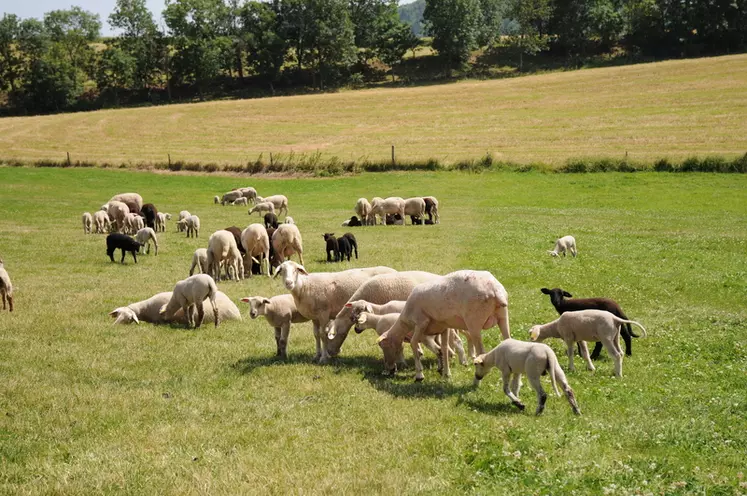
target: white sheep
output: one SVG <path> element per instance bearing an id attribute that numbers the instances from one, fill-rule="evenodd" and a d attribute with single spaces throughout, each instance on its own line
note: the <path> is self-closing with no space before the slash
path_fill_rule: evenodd
<path id="1" fill-rule="evenodd" d="M 239 206 L 247 206 L 248 204 L 248 199 L 244 197 L 240 197 L 242 198 L 238 198 L 232 202 L 232 205 Z"/>
<path id="2" fill-rule="evenodd" d="M 322 332 L 326 327 L 331 317 L 336 315 L 360 285 L 375 275 L 396 272 L 388 267 L 376 267 L 361 269 L 353 269 L 335 273 L 319 273 L 309 274 L 303 266 L 291 261 L 286 261 L 276 268 L 275 275 L 282 275 L 284 285 L 292 294 L 298 311 L 305 317 L 312 320 L 313 324 L 316 343 L 316 359 L 324 363 L 330 358 L 322 346 Z"/>
<path id="3" fill-rule="evenodd" d="M 371 205 L 366 198 L 359 198 L 357 201 L 354 209 L 357 215 L 365 225 L 368 224 L 368 221 L 371 210 Z"/>
<path id="4" fill-rule="evenodd" d="M 281 224 L 274 232 L 271 240 L 276 260 L 280 263 L 284 262 L 286 258 L 290 258 L 296 252 L 299 256 L 301 265 L 303 265 L 303 247 L 301 235 L 297 226 L 292 224 Z"/>
<path id="5" fill-rule="evenodd" d="M 285 224 L 289 224 L 294 225 L 296 224 L 294 219 L 292 217 L 288 216 L 286 216 L 285 220 L 282 222 Z"/>
<path id="6" fill-rule="evenodd" d="M 207 262 L 207 248 L 197 248 L 194 253 L 192 260 L 192 264 L 190 268 L 189 275 L 192 276 L 196 268 L 199 268 L 200 272 L 205 274 L 209 274 Z"/>
<path id="7" fill-rule="evenodd" d="M 141 229 L 145 227 L 144 220 L 140 215 L 132 213 L 128 213 L 126 217 L 125 222 L 125 227 L 126 231 L 130 234 L 134 234 Z"/>
<path id="8" fill-rule="evenodd" d="M 204 316 L 203 302 L 207 298 L 209 299 L 213 310 L 214 316 L 215 327 L 219 326 L 219 313 L 217 309 L 216 302 L 217 287 L 215 282 L 209 275 L 203 274 L 197 274 L 176 283 L 171 298 L 168 303 L 162 306 L 160 310 L 160 314 L 164 319 L 169 320 L 173 319 L 177 311 L 181 308 L 186 317 L 187 327 L 194 327 L 199 328 L 202 323 Z M 197 309 L 197 321 L 195 321 L 194 310 Z"/>
<path id="9" fill-rule="evenodd" d="M 109 203 L 116 201 L 124 203 L 132 203 L 137 205 L 137 211 L 142 210 L 143 205 L 143 201 L 142 196 L 136 193 L 124 193 L 113 196 L 109 201 Z"/>
<path id="10" fill-rule="evenodd" d="M 288 211 L 288 200 L 286 196 L 282 195 L 273 195 L 271 196 L 265 197 L 260 200 L 261 197 L 257 197 L 257 202 L 261 201 L 267 203 L 267 202 L 272 203 L 279 216 L 284 210 L 287 217 Z"/>
<path id="11" fill-rule="evenodd" d="M 546 373 L 550 376 L 551 383 L 557 396 L 561 396 L 556 383 L 561 385 L 574 414 L 581 414 L 573 391 L 570 386 L 553 350 L 549 346 L 539 343 L 532 343 L 511 339 L 506 339 L 495 348 L 486 354 L 482 354 L 475 358 L 475 385 L 478 385 L 494 366 L 502 373 L 503 391 L 520 410 L 524 410 L 525 406 L 518 397 L 521 386 L 521 375 L 525 374 L 529 382 L 537 395 L 538 404 L 535 415 L 539 415 L 544 411 L 547 395 L 541 385 L 540 377 Z"/>
<path id="12" fill-rule="evenodd" d="M 236 281 L 243 279 L 244 271 L 244 266 L 242 257 L 236 243 L 236 239 L 231 232 L 224 230 L 220 230 L 213 233 L 208 240 L 207 259 L 208 274 L 212 276 L 216 282 L 220 279 L 220 267 L 222 263 L 225 264 L 226 278 L 230 280 L 232 271 Z"/>
<path id="13" fill-rule="evenodd" d="M 186 324 L 186 317 L 181 308 L 167 321 L 159 310 L 170 301 L 173 292 L 169 291 L 156 294 L 148 299 L 117 308 L 108 314 L 117 320 L 113 324 L 125 324 L 145 322 L 157 324 L 170 323 Z M 242 320 L 241 313 L 234 303 L 223 293 L 217 291 L 215 300 L 220 321 L 231 320 Z M 215 320 L 211 306 L 204 307 L 210 300 L 204 299 L 203 306 L 205 311 L 202 323 Z"/>
<path id="14" fill-rule="evenodd" d="M 155 222 L 156 232 L 166 232 L 166 222 L 172 218 L 171 214 L 167 213 L 158 212 L 156 218 Z"/>
<path id="15" fill-rule="evenodd" d="M 382 219 L 382 224 L 387 225 L 386 218 L 386 214 L 399 214 L 404 221 L 405 215 L 405 200 L 400 197 L 390 197 L 372 204 L 372 209 L 370 215 L 373 216 L 379 215 Z"/>
<path id="16" fill-rule="evenodd" d="M 451 328 L 466 330 L 470 341 L 475 347 L 478 354 L 484 353 L 481 331 L 499 325 L 504 340 L 510 338 L 508 310 L 508 297 L 504 288 L 493 275 L 485 271 L 461 270 L 416 286 L 408 298 L 404 309 L 394 326 L 378 339 L 384 353 L 385 371 L 390 373 L 396 370 L 395 360 L 397 351 L 408 334 L 412 333 L 411 344 L 414 354 L 416 372 L 415 381 L 424 380 L 420 358 L 416 352 L 418 343 L 427 335 L 442 334 L 442 342 L 448 339 L 447 329 Z M 442 375 L 450 378 L 450 373 L 448 360 L 442 360 Z"/>
<path id="17" fill-rule="evenodd" d="M 576 246 L 576 242 L 574 237 L 569 235 L 560 238 L 556 240 L 554 250 L 548 250 L 548 252 L 552 257 L 557 257 L 561 252 L 565 258 L 566 254 L 566 251 L 570 251 L 575 258 L 577 254 Z"/>
<path id="18" fill-rule="evenodd" d="M 418 218 L 422 221 L 425 216 L 426 204 L 423 198 L 419 197 L 413 197 L 405 200 L 405 215 Z M 423 221 L 421 225 L 426 225 Z M 403 222 L 405 218 L 403 215 Z"/>
<path id="19" fill-rule="evenodd" d="M 84 232 L 84 234 L 91 234 L 93 230 L 93 219 L 92 215 L 88 212 L 84 212 L 82 215 L 82 221 Z"/>
<path id="20" fill-rule="evenodd" d="M 582 310 L 565 312 L 557 319 L 547 324 L 533 326 L 530 330 L 530 340 L 540 342 L 549 337 L 556 337 L 561 339 L 566 343 L 569 360 L 569 371 L 575 370 L 574 363 L 574 344 L 578 341 L 581 354 L 587 364 L 588 370 L 596 370 L 590 359 L 586 341 L 601 342 L 607 352 L 614 359 L 614 369 L 616 377 L 622 377 L 622 358 L 623 354 L 619 342 L 621 324 L 632 324 L 642 328 L 644 338 L 647 334 L 646 330 L 640 323 L 630 320 L 622 319 L 607 311 L 601 310 Z"/>
<path id="21" fill-rule="evenodd" d="M 253 203 L 256 201 L 257 193 L 256 189 L 252 187 L 243 187 L 241 188 L 236 189 L 242 193 L 242 196 L 246 198 Z"/>
<path id="22" fill-rule="evenodd" d="M 126 218 L 129 213 L 129 209 L 126 204 L 118 201 L 110 201 L 107 205 L 107 215 L 110 220 L 115 226 L 116 232 L 124 232 Z"/>
<path id="23" fill-rule="evenodd" d="M 177 232 L 185 232 L 187 228 L 187 223 L 188 223 L 187 219 L 181 219 L 183 220 L 179 220 L 175 223 Z"/>
<path id="24" fill-rule="evenodd" d="M 380 204 L 385 200 L 380 197 L 373 197 L 370 203 L 371 207 L 368 215 L 365 220 L 361 218 L 361 222 L 367 225 L 376 225 L 376 215 L 375 210 L 380 209 Z M 382 219 L 383 222 L 383 216 Z"/>
<path id="25" fill-rule="evenodd" d="M 242 193 L 239 191 L 231 191 L 222 195 L 220 203 L 224 205 L 227 203 L 231 203 L 237 199 L 243 197 Z"/>
<path id="26" fill-rule="evenodd" d="M 146 227 L 138 230 L 135 237 L 136 241 L 141 244 L 140 250 L 144 251 L 145 253 L 149 254 L 151 242 L 155 247 L 154 254 L 156 257 L 158 254 L 158 242 L 155 231 L 152 228 Z"/>
<path id="27" fill-rule="evenodd" d="M 439 202 L 435 197 L 431 196 L 426 196 L 422 198 L 426 204 L 426 214 L 428 214 L 430 219 L 436 224 L 440 224 L 439 206 Z"/>
<path id="28" fill-rule="evenodd" d="M 9 307 L 9 311 L 13 313 L 13 286 L 9 275 L 7 271 L 4 267 L 3 259 L 0 259 L 0 296 L 3 302 L 3 310 L 7 309 L 6 308 L 6 302 Z"/>
<path id="29" fill-rule="evenodd" d="M 200 223 L 200 218 L 196 215 L 190 215 L 186 220 L 186 237 L 199 237 Z"/>
<path id="30" fill-rule="evenodd" d="M 245 269 L 248 269 L 249 277 L 253 277 L 251 269 L 253 260 L 257 260 L 260 265 L 260 273 L 262 273 L 262 268 L 263 262 L 266 263 L 266 275 L 271 277 L 269 256 L 270 250 L 270 243 L 267 231 L 263 225 L 258 223 L 255 223 L 248 226 L 241 234 L 241 243 L 245 251 L 245 257 L 244 261 Z"/>
<path id="31" fill-rule="evenodd" d="M 258 202 L 250 209 L 249 208 L 248 214 L 251 215 L 255 212 L 259 212 L 261 218 L 264 212 L 275 213 L 275 207 L 272 203 L 268 202 Z"/>
<path id="32" fill-rule="evenodd" d="M 220 197 L 216 195 L 215 197 L 214 195 L 214 204 L 219 204 L 220 202 Z"/>
<path id="33" fill-rule="evenodd" d="M 179 215 L 178 220 L 184 220 L 188 219 L 191 215 L 192 214 L 188 211 L 184 210 L 182 211 L 180 211 Z"/>
<path id="34" fill-rule="evenodd" d="M 111 227 L 111 223 L 109 217 L 105 211 L 99 210 L 94 213 L 93 216 L 94 231 L 97 233 L 105 233 L 109 231 Z"/>
<path id="35" fill-rule="evenodd" d="M 291 324 L 307 322 L 309 319 L 300 314 L 297 309 L 292 295 L 287 294 L 272 297 L 270 299 L 262 297 L 247 297 L 241 298 L 242 302 L 249 303 L 250 307 L 250 318 L 255 319 L 259 316 L 265 316 L 266 321 L 274 328 L 277 351 L 276 355 L 282 357 L 283 359 L 287 358 L 287 346 Z"/>

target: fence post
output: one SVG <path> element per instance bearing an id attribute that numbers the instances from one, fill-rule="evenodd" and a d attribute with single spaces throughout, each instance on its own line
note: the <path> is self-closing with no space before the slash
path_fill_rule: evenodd
<path id="1" fill-rule="evenodd" d="M 270 164 L 272 168 L 274 165 L 273 159 L 273 155 L 271 151 L 270 154 Z"/>
<path id="2" fill-rule="evenodd" d="M 69 152 L 65 152 L 67 153 L 67 164 L 69 168 L 71 165 L 71 161 L 70 154 Z"/>
<path id="3" fill-rule="evenodd" d="M 391 159 L 392 165 L 395 165 L 395 145 L 392 145 L 391 148 Z"/>
<path id="4" fill-rule="evenodd" d="M 170 152 L 168 155 L 168 164 L 170 168 L 171 166 L 171 161 Z"/>

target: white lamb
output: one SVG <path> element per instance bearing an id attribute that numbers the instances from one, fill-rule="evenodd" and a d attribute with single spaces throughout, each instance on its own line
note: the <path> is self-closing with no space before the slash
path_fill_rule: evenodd
<path id="1" fill-rule="evenodd" d="M 622 378 L 622 352 L 619 342 L 621 324 L 632 324 L 641 328 L 644 338 L 647 334 L 646 329 L 639 323 L 634 321 L 622 319 L 609 312 L 601 310 L 581 310 L 577 311 L 564 312 L 558 319 L 546 324 L 533 326 L 530 330 L 530 339 L 540 342 L 549 337 L 556 337 L 561 339 L 566 343 L 569 360 L 569 371 L 575 370 L 574 363 L 574 344 L 578 341 L 581 354 L 587 364 L 587 369 L 594 372 L 595 368 L 590 359 L 586 341 L 601 342 L 609 355 L 613 357 L 615 375 Z"/>
<path id="2" fill-rule="evenodd" d="M 307 322 L 309 319 L 300 314 L 297 309 L 292 295 L 287 294 L 272 297 L 270 299 L 262 297 L 247 297 L 241 298 L 242 302 L 249 303 L 250 307 L 250 318 L 255 319 L 259 316 L 263 315 L 268 323 L 274 328 L 277 351 L 276 355 L 284 359 L 287 359 L 287 346 L 291 324 Z"/>
<path id="3" fill-rule="evenodd" d="M 219 204 L 220 202 L 220 197 L 216 195 L 215 197 L 214 195 L 214 204 Z"/>
<path id="4" fill-rule="evenodd" d="M 192 276 L 196 268 L 199 268 L 200 272 L 205 274 L 209 274 L 209 271 L 207 263 L 207 248 L 200 248 L 196 249 L 193 255 L 192 264 L 190 268 L 189 275 Z"/>
<path id="5" fill-rule="evenodd" d="M 501 371 L 503 382 L 503 391 L 511 400 L 513 404 L 523 411 L 525 407 L 518 397 L 521 386 L 521 374 L 526 374 L 528 380 L 537 395 L 538 404 L 535 415 L 539 415 L 544 411 L 547 395 L 541 385 L 540 377 L 547 372 L 557 397 L 561 395 L 557 387 L 557 382 L 561 385 L 574 414 L 580 414 L 573 390 L 569 385 L 555 354 L 549 346 L 539 343 L 532 343 L 510 339 L 506 339 L 495 348 L 486 354 L 482 354 L 475 358 L 475 385 L 478 385 L 493 367 L 497 367 Z"/>
<path id="6" fill-rule="evenodd" d="M 405 215 L 418 218 L 422 221 L 425 216 L 426 204 L 423 198 L 419 197 L 413 197 L 405 200 Z M 424 221 L 421 225 L 425 225 Z M 403 220 L 405 218 L 403 215 Z"/>
<path id="7" fill-rule="evenodd" d="M 173 317 L 167 321 L 159 310 L 170 301 L 173 292 L 169 291 L 156 294 L 148 299 L 115 309 L 108 314 L 117 320 L 113 324 L 125 324 L 145 322 L 157 324 L 172 323 L 186 324 L 186 317 L 181 308 L 177 310 Z M 218 290 L 215 300 L 220 321 L 231 320 L 242 320 L 240 312 L 234 303 L 223 293 Z M 205 311 L 202 323 L 214 321 L 215 317 L 208 299 L 204 299 L 203 306 Z"/>
<path id="8" fill-rule="evenodd" d="M 262 218 L 263 212 L 270 213 L 275 213 L 275 207 L 272 203 L 268 202 L 258 202 L 250 209 L 249 208 L 248 214 L 251 215 L 255 212 L 259 213 Z"/>
<path id="9" fill-rule="evenodd" d="M 180 211 L 179 215 L 178 220 L 184 220 L 188 219 L 191 215 L 192 214 L 188 211 L 184 210 L 182 211 Z"/>
<path id="10" fill-rule="evenodd" d="M 84 232 L 84 234 L 91 234 L 93 231 L 93 219 L 92 215 L 88 212 L 84 212 L 82 216 L 82 221 Z"/>
<path id="11" fill-rule="evenodd" d="M 236 281 L 243 279 L 244 271 L 244 266 L 242 257 L 236 243 L 236 239 L 231 232 L 224 230 L 219 230 L 212 234 L 208 240 L 207 259 L 208 274 L 212 276 L 216 281 L 220 280 L 220 267 L 223 262 L 225 267 L 227 280 L 231 278 L 231 271 Z"/>
<path id="12" fill-rule="evenodd" d="M 253 260 L 257 260 L 260 265 L 260 274 L 262 270 L 263 263 L 266 263 L 266 275 L 271 277 L 269 256 L 270 250 L 270 243 L 267 231 L 263 225 L 258 223 L 255 223 L 248 226 L 241 234 L 241 243 L 245 251 L 245 256 L 244 263 L 245 269 L 248 269 L 249 277 L 253 277 L 251 269 Z"/>
<path id="13" fill-rule="evenodd" d="M 186 220 L 186 237 L 199 237 L 200 223 L 200 218 L 196 215 L 190 215 Z"/>
<path id="14" fill-rule="evenodd" d="M 296 252 L 299 256 L 301 265 L 303 265 L 303 245 L 301 235 L 297 226 L 293 224 L 281 224 L 274 232 L 271 240 L 276 260 L 280 263 L 284 262 L 286 258 L 290 258 Z"/>
<path id="15" fill-rule="evenodd" d="M 156 232 L 166 232 L 166 222 L 172 218 L 171 214 L 167 213 L 158 212 L 155 221 Z"/>
<path id="16" fill-rule="evenodd" d="M 213 310 L 214 316 L 215 327 L 219 326 L 219 314 L 216 304 L 216 295 L 218 291 L 215 281 L 209 276 L 205 274 L 196 274 L 184 280 L 180 281 L 175 285 L 172 296 L 168 303 L 161 307 L 160 313 L 164 319 L 169 320 L 173 319 L 177 311 L 181 309 L 186 317 L 187 323 L 187 327 L 194 327 L 199 328 L 202 323 L 204 316 L 203 302 L 207 298 L 209 299 Z M 197 309 L 197 321 L 195 322 L 194 310 Z"/>
<path id="17" fill-rule="evenodd" d="M 357 201 L 354 209 L 357 215 L 361 220 L 364 225 L 368 225 L 369 216 L 372 208 L 370 202 L 365 198 L 359 198 Z"/>
<path id="18" fill-rule="evenodd" d="M 378 202 L 372 204 L 372 209 L 370 215 L 374 216 L 378 215 L 382 218 L 382 222 L 385 226 L 387 224 L 386 217 L 387 214 L 399 214 L 404 221 L 405 215 L 405 200 L 400 197 L 390 197 Z"/>
<path id="19" fill-rule="evenodd" d="M 115 226 L 116 231 L 124 233 L 126 217 L 129 213 L 129 209 L 126 204 L 118 201 L 110 201 L 107 205 L 107 215 L 110 220 Z"/>
<path id="20" fill-rule="evenodd" d="M 181 219 L 183 220 L 179 220 L 176 222 L 176 226 L 177 232 L 185 232 L 187 228 L 187 223 L 188 223 L 187 219 Z"/>
<path id="21" fill-rule="evenodd" d="M 111 225 L 109 217 L 105 211 L 98 210 L 93 215 L 94 231 L 99 234 L 109 232 Z"/>
<path id="22" fill-rule="evenodd" d="M 557 257 L 561 252 L 565 258 L 567 251 L 570 251 L 575 258 L 577 254 L 576 246 L 576 242 L 574 237 L 569 235 L 560 238 L 556 240 L 554 250 L 548 250 L 548 252 L 552 257 Z"/>
<path id="23" fill-rule="evenodd" d="M 158 254 L 158 242 L 155 231 L 152 228 L 146 227 L 137 231 L 135 238 L 137 242 L 141 244 L 140 250 L 145 251 L 148 255 L 149 253 L 151 242 L 154 246 L 154 255 L 157 256 Z"/>
<path id="24" fill-rule="evenodd" d="M 125 219 L 125 228 L 126 232 L 130 234 L 134 234 L 138 231 L 144 227 L 144 220 L 140 215 L 132 213 L 128 213 Z"/>
<path id="25" fill-rule="evenodd" d="M 232 205 L 239 206 L 247 206 L 248 204 L 248 199 L 244 197 L 240 197 L 242 198 L 238 198 L 232 202 Z"/>
<path id="26" fill-rule="evenodd" d="M 4 267 L 3 259 L 0 259 L 0 297 L 2 298 L 3 306 L 3 310 L 7 309 L 6 308 L 6 302 L 9 307 L 9 311 L 13 313 L 13 286 L 9 275 L 7 271 Z"/>
<path id="27" fill-rule="evenodd" d="M 282 222 L 285 224 L 289 224 L 294 225 L 296 224 L 293 218 L 289 216 L 286 216 L 285 220 Z"/>

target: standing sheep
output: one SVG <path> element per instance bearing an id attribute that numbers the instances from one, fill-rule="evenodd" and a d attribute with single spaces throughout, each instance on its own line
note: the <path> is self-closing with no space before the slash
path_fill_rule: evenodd
<path id="1" fill-rule="evenodd" d="M 158 215 L 158 211 L 156 207 L 152 203 L 148 203 L 143 205 L 141 209 L 141 213 L 145 220 L 145 227 L 148 227 L 152 229 L 156 229 L 156 220 Z"/>
<path id="2" fill-rule="evenodd" d="M 439 207 L 439 202 L 435 197 L 431 196 L 422 197 L 425 202 L 426 208 L 425 212 L 428 216 L 431 223 L 440 224 L 440 217 L 438 209 Z"/>
<path id="3" fill-rule="evenodd" d="M 136 193 L 122 193 L 124 194 L 119 194 L 112 197 L 108 202 L 117 201 L 135 205 L 136 210 L 138 211 L 142 210 L 143 202 L 142 196 Z"/>
<path id="4" fill-rule="evenodd" d="M 277 229 L 278 225 L 279 225 L 277 216 L 273 213 L 269 212 L 264 215 L 264 224 L 265 228 L 269 228 L 271 227 Z"/>
<path id="5" fill-rule="evenodd" d="M 6 308 L 6 303 L 9 308 L 9 312 L 13 312 L 13 288 L 11 280 L 9 275 L 7 271 L 4 267 L 4 263 L 2 259 L 0 259 L 0 297 L 2 298 L 3 306 L 3 310 L 7 309 Z"/>
<path id="6" fill-rule="evenodd" d="M 156 232 L 166 232 L 166 222 L 172 218 L 171 214 L 158 212 L 156 219 Z"/>
<path id="7" fill-rule="evenodd" d="M 243 188 L 239 188 L 236 190 L 241 192 L 243 197 L 248 199 L 250 202 L 254 203 L 257 197 L 257 192 L 255 188 L 251 187 L 241 187 Z"/>
<path id="8" fill-rule="evenodd" d="M 376 225 L 376 214 L 377 216 L 376 210 L 380 209 L 380 205 L 384 200 L 379 197 L 373 197 L 370 203 L 371 209 L 367 218 L 360 220 L 366 225 Z M 384 217 L 382 214 L 379 214 L 381 218 L 383 224 Z"/>
<path id="9" fill-rule="evenodd" d="M 274 328 L 277 351 L 275 354 L 283 359 L 287 359 L 287 345 L 289 337 L 290 328 L 292 323 L 303 323 L 309 320 L 298 312 L 292 295 L 287 294 L 272 297 L 269 299 L 261 297 L 247 297 L 241 298 L 242 302 L 249 303 L 250 307 L 250 318 L 255 319 L 259 316 L 263 315 L 268 323 Z"/>
<path id="10" fill-rule="evenodd" d="M 208 241 L 207 258 L 208 274 L 212 276 L 216 282 L 220 279 L 220 264 L 225 263 L 226 278 L 230 280 L 232 269 L 237 282 L 243 278 L 244 267 L 242 257 L 238 249 L 234 236 L 230 231 L 220 230 L 212 234 Z"/>
<path id="11" fill-rule="evenodd" d="M 186 220 L 186 237 L 194 237 L 198 238 L 199 236 L 200 224 L 200 220 L 198 216 L 194 215 L 190 215 Z"/>
<path id="12" fill-rule="evenodd" d="M 248 226 L 241 234 L 241 244 L 245 251 L 245 259 L 244 263 L 245 267 L 250 268 L 249 273 L 250 278 L 252 274 L 251 266 L 254 259 L 258 259 L 260 266 L 260 275 L 262 272 L 262 262 L 265 261 L 267 265 L 266 273 L 269 278 L 270 274 L 270 243 L 267 231 L 261 224 L 256 223 Z"/>
<path id="13" fill-rule="evenodd" d="M 240 197 L 242 198 L 238 198 L 231 203 L 232 205 L 237 206 L 247 206 L 248 204 L 248 199 L 244 197 Z"/>
<path id="14" fill-rule="evenodd" d="M 240 191 L 231 191 L 223 194 L 221 200 L 220 204 L 224 206 L 228 203 L 231 203 L 239 198 L 240 198 L 244 197 Z"/>
<path id="15" fill-rule="evenodd" d="M 149 254 L 151 242 L 154 246 L 154 256 L 158 256 L 158 241 L 154 230 L 148 226 L 137 231 L 135 238 L 137 242 L 141 244 L 141 249 L 145 247 L 145 253 Z"/>
<path id="16" fill-rule="evenodd" d="M 99 210 L 94 213 L 93 215 L 94 231 L 99 234 L 108 232 L 111 228 L 111 224 L 108 216 L 106 212 Z"/>
<path id="17" fill-rule="evenodd" d="M 299 255 L 301 265 L 303 265 L 303 248 L 301 235 L 297 226 L 289 224 L 281 224 L 275 231 L 272 236 L 271 240 L 276 258 L 280 264 L 295 253 Z"/>
<path id="18" fill-rule="evenodd" d="M 181 211 L 180 211 L 178 219 L 179 221 L 188 219 L 191 215 L 192 214 L 188 211 L 185 210 Z"/>
<path id="19" fill-rule="evenodd" d="M 334 233 L 326 233 L 322 235 L 325 241 L 326 247 L 325 249 L 327 257 L 327 262 L 329 263 L 333 261 L 332 259 L 334 256 L 334 262 L 340 262 L 340 256 L 339 245 L 338 241 L 334 235 Z"/>
<path id="20" fill-rule="evenodd" d="M 400 197 L 390 197 L 371 205 L 372 207 L 370 214 L 372 217 L 377 215 L 381 217 L 385 226 L 387 223 L 386 214 L 399 214 L 401 219 L 404 219 L 405 213 L 405 200 Z M 404 220 L 402 224 L 404 225 Z"/>
<path id="21" fill-rule="evenodd" d="M 189 275 L 192 276 L 196 268 L 199 268 L 201 273 L 205 274 L 209 274 L 209 271 L 207 263 L 207 248 L 200 248 L 195 251 L 193 255 L 192 264 L 190 268 Z"/>
<path id="22" fill-rule="evenodd" d="M 113 254 L 116 249 L 121 249 L 122 253 L 121 262 L 123 265 L 126 252 L 130 252 L 133 258 L 135 263 L 137 263 L 137 253 L 142 245 L 136 241 L 136 240 L 127 235 L 120 233 L 113 233 L 108 235 L 106 239 L 107 254 L 113 263 L 114 261 Z"/>
<path id="23" fill-rule="evenodd" d="M 554 257 L 558 257 L 561 252 L 565 258 L 566 252 L 570 251 L 575 259 L 577 255 L 576 244 L 575 238 L 572 236 L 565 236 L 556 240 L 554 250 L 548 250 L 549 254 Z"/>
<path id="24" fill-rule="evenodd" d="M 348 232 L 343 235 L 343 238 L 347 239 L 355 253 L 355 258 L 358 259 L 358 246 L 357 241 L 354 235 L 353 234 Z"/>
<path id="25" fill-rule="evenodd" d="M 129 214 L 129 210 L 126 204 L 118 201 L 110 201 L 107 205 L 107 215 L 110 220 L 115 226 L 115 230 L 120 233 L 124 231 L 125 227 L 126 216 Z"/>
<path id="26" fill-rule="evenodd" d="M 82 221 L 84 232 L 84 234 L 91 234 L 93 230 L 93 219 L 92 215 L 88 212 L 84 212 L 82 216 Z"/>
<path id="27" fill-rule="evenodd" d="M 425 217 L 426 207 L 425 201 L 419 197 L 412 198 L 405 199 L 405 215 L 414 218 L 422 219 Z"/>
<path id="28" fill-rule="evenodd" d="M 197 274 L 190 277 L 177 283 L 174 288 L 173 293 L 169 302 L 161 307 L 160 313 L 163 319 L 169 320 L 173 319 L 177 311 L 181 308 L 186 318 L 188 328 L 193 327 L 198 328 L 201 326 L 204 316 L 203 300 L 209 298 L 214 315 L 215 328 L 219 326 L 219 313 L 217 309 L 216 302 L 217 287 L 214 280 L 209 276 L 205 274 Z M 194 311 L 196 307 L 198 319 L 195 322 Z"/>
<path id="29" fill-rule="evenodd" d="M 354 209 L 358 217 L 368 223 L 367 220 L 371 211 L 371 205 L 366 198 L 359 198 L 357 201 Z"/>
<path id="30" fill-rule="evenodd" d="M 264 198 L 260 200 L 261 197 L 257 197 L 257 201 L 269 202 L 273 205 L 278 214 L 282 214 L 284 210 L 287 217 L 288 211 L 288 200 L 286 196 L 282 195 L 273 195 Z"/>
<path id="31" fill-rule="evenodd" d="M 275 207 L 272 203 L 268 202 L 258 202 L 250 209 L 249 208 L 248 214 L 251 215 L 255 212 L 259 213 L 260 217 L 262 214 L 262 212 L 268 212 L 274 214 L 275 212 Z"/>
<path id="32" fill-rule="evenodd" d="M 222 229 L 229 232 L 234 236 L 238 250 L 244 258 L 246 252 L 241 242 L 241 236 L 242 232 L 239 227 L 233 226 Z"/>

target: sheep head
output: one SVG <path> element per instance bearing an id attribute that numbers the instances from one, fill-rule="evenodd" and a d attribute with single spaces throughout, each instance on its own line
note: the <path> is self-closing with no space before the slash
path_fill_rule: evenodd
<path id="1" fill-rule="evenodd" d="M 380 347 L 384 355 L 384 375 L 392 375 L 397 372 L 397 367 L 396 360 L 397 362 L 398 349 L 401 345 L 401 343 L 395 343 L 393 339 L 389 336 L 389 331 L 387 331 L 378 338 L 377 343 Z"/>
<path id="2" fill-rule="evenodd" d="M 529 333 L 531 341 L 536 341 L 540 340 L 540 336 L 541 326 L 539 325 L 535 325 L 530 329 Z"/>
<path id="3" fill-rule="evenodd" d="M 277 267 L 273 277 L 277 277 L 277 275 L 282 273 L 285 287 L 290 291 L 299 286 L 299 274 L 308 275 L 308 273 L 303 266 L 292 261 L 285 261 Z"/>
<path id="4" fill-rule="evenodd" d="M 116 309 L 109 313 L 110 317 L 115 318 L 114 324 L 128 324 L 133 322 L 139 324 L 140 322 L 137 316 L 133 310 L 127 307 L 121 307 Z"/>
<path id="5" fill-rule="evenodd" d="M 266 310 L 265 305 L 272 303 L 269 299 L 262 297 L 243 297 L 240 301 L 250 304 L 250 318 L 255 319 L 260 315 L 266 315 Z"/>

